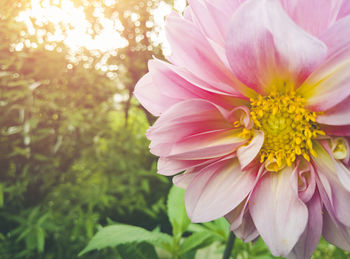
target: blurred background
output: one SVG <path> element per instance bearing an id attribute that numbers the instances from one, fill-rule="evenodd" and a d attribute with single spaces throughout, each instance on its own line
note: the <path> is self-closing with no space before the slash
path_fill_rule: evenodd
<path id="1" fill-rule="evenodd" d="M 153 55 L 162 59 L 170 51 L 164 36 L 164 16 L 174 10 L 182 12 L 186 4 L 186 0 L 25 0 L 21 1 L 1 0 L 0 17 L 0 258 L 66 259 L 75 258 L 86 245 L 101 225 L 105 226 L 114 222 L 130 224 L 151 230 L 157 227 L 165 233 L 172 233 L 166 213 L 166 199 L 172 180 L 156 174 L 156 158 L 149 153 L 145 131 L 156 120 L 141 107 L 132 94 L 136 83 L 141 76 L 147 72 L 147 62 Z M 87 254 L 79 258 L 119 258 L 117 249 L 109 249 Z M 323 259 L 328 252 L 332 257 L 338 250 L 324 243 L 325 248 L 320 252 Z M 250 258 L 245 247 L 241 246 L 245 258 Z"/>
<path id="2" fill-rule="evenodd" d="M 170 179 L 156 175 L 155 158 L 149 152 L 145 132 L 154 119 L 136 101 L 132 95 L 135 84 L 147 70 L 147 61 L 153 55 L 163 59 L 162 47 L 167 52 L 163 29 L 164 16 L 172 11 L 172 2 L 153 0 L 27 0 L 21 1 L 1 0 L 0 19 L 0 258 L 75 258 L 97 230 L 98 224 L 107 225 L 109 220 L 142 226 L 151 229 L 158 225 L 166 230 L 168 224 L 164 207 Z M 183 9 L 185 2 L 176 0 L 177 9 Z M 101 255 L 89 256 L 84 258 L 108 258 Z"/>

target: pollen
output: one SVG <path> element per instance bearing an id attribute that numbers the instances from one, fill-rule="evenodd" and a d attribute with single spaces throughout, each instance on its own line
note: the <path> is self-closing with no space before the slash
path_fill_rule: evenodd
<path id="1" fill-rule="evenodd" d="M 267 170 L 277 172 L 286 166 L 291 166 L 298 156 L 303 157 L 305 160 L 310 161 L 310 155 L 317 156 L 313 148 L 312 139 L 325 134 L 316 124 L 317 113 L 308 111 L 305 107 L 306 100 L 303 97 L 296 95 L 294 91 L 287 94 L 279 94 L 274 92 L 267 96 L 263 96 L 259 95 L 258 97 L 250 100 L 251 116 L 254 123 L 254 128 L 263 131 L 265 138 L 263 146 L 260 151 L 260 163 L 266 162 L 265 166 Z"/>

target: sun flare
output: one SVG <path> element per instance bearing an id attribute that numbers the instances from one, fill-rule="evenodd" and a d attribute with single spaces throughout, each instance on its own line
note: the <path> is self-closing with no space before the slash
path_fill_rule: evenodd
<path id="1" fill-rule="evenodd" d="M 99 21 L 103 28 L 99 31 L 97 35 L 93 35 L 93 30 L 92 25 L 87 18 L 82 6 L 77 7 L 72 0 L 57 0 L 53 1 L 45 0 L 31 0 L 31 8 L 20 13 L 17 20 L 25 23 L 29 34 L 32 35 L 38 34 L 38 43 L 44 43 L 43 36 L 41 31 L 36 31 L 36 25 L 42 26 L 50 23 L 54 25 L 55 29 L 54 33 L 45 34 L 47 42 L 63 42 L 73 50 L 71 51 L 76 51 L 83 47 L 89 50 L 98 50 L 102 52 L 108 52 L 113 51 L 119 48 L 123 48 L 128 46 L 128 40 L 121 36 L 121 32 L 123 32 L 124 27 L 117 16 L 112 19 L 106 18 L 104 14 L 105 10 L 101 7 L 96 7 L 94 11 L 93 16 Z M 164 45 L 164 52 L 169 51 L 166 42 L 164 30 L 164 17 L 171 12 L 171 6 L 162 1 L 158 8 L 153 12 L 155 23 L 159 26 L 159 30 L 151 35 L 152 42 Z M 174 8 L 179 11 L 183 10 L 186 4 L 186 0 L 176 0 L 174 4 Z M 104 5 L 108 7 L 115 3 L 115 0 L 104 0 Z M 24 47 L 21 43 L 15 50 L 20 50 Z M 135 23 L 138 22 L 136 17 Z"/>

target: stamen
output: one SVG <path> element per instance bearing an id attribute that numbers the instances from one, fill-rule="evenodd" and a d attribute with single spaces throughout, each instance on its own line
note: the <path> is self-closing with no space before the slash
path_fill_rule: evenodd
<path id="1" fill-rule="evenodd" d="M 317 113 L 308 111 L 304 108 L 306 102 L 304 98 L 296 95 L 294 91 L 286 95 L 274 92 L 268 96 L 260 96 L 250 99 L 251 110 L 250 114 L 254 123 L 255 129 L 262 130 L 265 135 L 265 139 L 264 144 L 260 152 L 260 163 L 267 161 L 267 169 L 270 171 L 279 171 L 286 165 L 291 166 L 298 156 L 302 156 L 305 160 L 310 161 L 310 153 L 315 157 L 316 153 L 313 149 L 312 139 L 325 134 L 322 130 L 320 130 L 315 122 Z M 248 131 L 243 131 L 242 135 L 248 136 Z"/>

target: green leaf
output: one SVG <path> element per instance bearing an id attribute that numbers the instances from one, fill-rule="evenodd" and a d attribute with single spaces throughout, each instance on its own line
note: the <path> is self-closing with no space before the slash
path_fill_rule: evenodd
<path id="1" fill-rule="evenodd" d="M 119 245 L 124 244 L 135 242 L 139 243 L 146 242 L 151 244 L 157 246 L 163 247 L 172 242 L 171 236 L 163 233 L 152 232 L 139 227 L 127 225 L 117 224 L 119 225 L 108 226 L 101 229 L 91 240 L 87 246 L 84 250 L 80 252 L 79 256 L 96 249 L 99 250 L 108 247 L 114 247 Z"/>
<path id="2" fill-rule="evenodd" d="M 202 232 L 198 232 L 193 234 L 187 238 L 186 238 L 181 247 L 180 253 L 183 254 L 184 254 L 192 250 L 196 250 L 210 245 L 211 243 L 215 241 L 215 237 L 208 231 L 204 231 Z"/>
<path id="3" fill-rule="evenodd" d="M 138 259 L 157 259 L 159 258 L 153 246 L 147 243 L 143 242 L 144 243 L 129 245 L 131 244 L 125 245 L 119 245 L 117 248 L 120 255 L 123 259 L 137 258 Z"/>
<path id="4" fill-rule="evenodd" d="M 214 232 L 218 235 L 222 237 L 222 239 L 226 241 L 227 239 L 228 238 L 230 225 L 224 217 L 223 217 L 211 222 L 203 223 L 203 225 Z"/>
<path id="5" fill-rule="evenodd" d="M 195 259 L 195 256 L 197 251 L 196 250 L 192 250 L 188 252 L 182 255 L 181 254 L 181 259 Z"/>
<path id="6" fill-rule="evenodd" d="M 167 205 L 168 213 L 169 220 L 173 228 L 173 232 L 174 236 L 181 236 L 187 229 L 190 223 L 190 221 L 185 210 L 184 197 L 185 190 L 177 187 L 174 184 L 173 186 L 170 190 L 168 197 Z"/>
<path id="7" fill-rule="evenodd" d="M 224 217 L 223 217 L 213 221 L 209 222 L 200 224 L 195 224 L 191 223 L 188 228 L 188 231 L 194 232 L 198 232 L 207 231 L 211 232 L 213 236 L 215 236 L 218 241 L 226 242 L 227 238 L 228 238 L 229 230 L 230 225 Z"/>
<path id="8" fill-rule="evenodd" d="M 40 227 L 38 228 L 37 229 L 37 248 L 39 253 L 42 253 L 44 251 L 45 241 L 45 234 L 44 230 Z"/>

